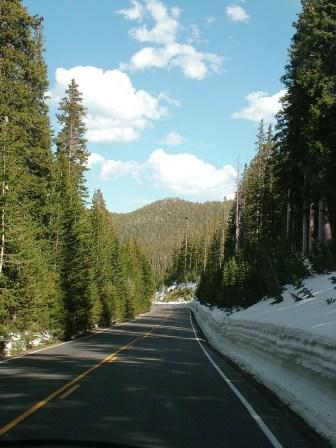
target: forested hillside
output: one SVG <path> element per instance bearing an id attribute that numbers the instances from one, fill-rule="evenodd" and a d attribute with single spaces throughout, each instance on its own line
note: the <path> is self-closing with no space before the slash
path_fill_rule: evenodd
<path id="1" fill-rule="evenodd" d="M 120 214 L 112 214 L 113 221 L 122 240 L 133 239 L 137 240 L 144 252 L 150 260 L 154 270 L 156 283 L 159 284 L 170 275 L 175 254 L 185 242 L 186 233 L 189 240 L 189 249 L 195 246 L 201 250 L 206 261 L 206 253 L 209 247 L 211 238 L 216 228 L 223 227 L 223 220 L 225 223 L 232 201 L 196 203 L 174 198 L 155 202 L 130 213 Z"/>
<path id="2" fill-rule="evenodd" d="M 282 100 L 282 108 L 278 115 L 275 131 L 271 127 L 267 130 L 261 121 L 257 138 L 256 155 L 242 174 L 236 197 L 236 206 L 231 212 L 228 231 L 224 250 L 211 253 L 198 290 L 199 297 L 205 302 L 214 303 L 223 307 L 248 306 L 265 296 L 277 296 L 281 301 L 280 290 L 286 282 L 298 281 L 313 268 L 317 272 L 335 269 L 336 193 L 336 95 L 336 66 L 335 47 L 336 25 L 336 3 L 329 0 L 305 0 L 297 23 L 289 54 L 289 60 L 282 79 L 287 91 Z M 213 237 L 213 245 L 219 247 L 218 234 Z M 309 290 L 304 294 L 309 297 Z"/>
<path id="3" fill-rule="evenodd" d="M 118 242 L 100 190 L 95 192 L 92 208 L 88 208 L 88 193 L 85 180 L 88 154 L 85 136 L 85 122 L 86 112 L 77 83 L 73 79 L 59 105 L 58 116 L 59 131 L 53 140 L 46 101 L 48 85 L 43 54 L 42 19 L 28 14 L 20 0 L 0 0 L 1 23 L 5 25 L 0 28 L 0 171 L 1 188 L 0 199 L 1 221 L 0 274 L 0 337 L 22 336 L 28 345 L 37 334 L 45 333 L 50 338 L 69 338 L 100 324 L 108 324 L 114 320 L 128 318 L 148 309 L 153 288 L 150 266 L 135 242 Z"/>

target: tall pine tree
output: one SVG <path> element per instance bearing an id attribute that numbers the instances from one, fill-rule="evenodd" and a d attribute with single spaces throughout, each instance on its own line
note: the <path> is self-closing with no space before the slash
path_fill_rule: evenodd
<path id="1" fill-rule="evenodd" d="M 56 139 L 56 159 L 54 192 L 56 199 L 54 222 L 54 251 L 55 263 L 61 275 L 65 313 L 65 333 L 67 337 L 86 331 L 92 324 L 92 271 L 90 251 L 91 247 L 90 243 L 91 233 L 88 210 L 86 210 L 87 192 L 85 184 L 85 172 L 87 164 L 88 152 L 86 148 L 85 129 L 85 121 L 86 111 L 82 103 L 82 97 L 75 80 L 71 80 L 64 98 L 60 101 L 59 112 L 57 116 L 61 129 Z"/>
<path id="2" fill-rule="evenodd" d="M 45 97 L 48 86 L 42 52 L 42 18 L 29 16 L 19 0 L 8 1 L 0 0 L 1 27 L 0 32 L 0 125 L 1 229 L 0 271 L 0 332 L 21 331 L 28 335 L 38 331 L 59 329 L 58 318 L 61 313 L 60 292 L 58 285 L 58 275 L 50 268 L 51 260 L 48 239 L 48 226 L 50 218 L 50 201 L 52 163 L 51 134 Z"/>

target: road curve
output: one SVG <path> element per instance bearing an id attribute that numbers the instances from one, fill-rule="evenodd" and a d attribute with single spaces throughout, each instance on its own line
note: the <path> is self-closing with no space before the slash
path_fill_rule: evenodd
<path id="1" fill-rule="evenodd" d="M 56 346 L 0 364 L 0 446 L 85 446 L 125 446 L 144 447 L 229 448 L 254 447 L 261 448 L 302 447 L 306 448 L 324 446 L 309 433 L 305 433 L 291 415 L 262 393 L 204 341 L 186 306 L 160 305 L 148 313 L 130 322 L 118 325 L 88 337 Z"/>

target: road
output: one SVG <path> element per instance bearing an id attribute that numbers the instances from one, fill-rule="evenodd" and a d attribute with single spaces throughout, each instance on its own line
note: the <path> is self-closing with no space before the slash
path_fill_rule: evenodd
<path id="1" fill-rule="evenodd" d="M 316 447 L 321 445 L 302 429 L 290 413 L 265 394 L 209 346 L 202 336 L 187 307 L 183 306 L 161 306 L 130 322 L 121 324 L 82 339 L 52 347 L 0 364 L 0 446 L 36 446 L 39 442 L 45 446 L 109 446 L 113 447 L 112 442 L 127 446 L 154 447 L 218 448 L 243 447 L 272 448 L 287 447 Z"/>

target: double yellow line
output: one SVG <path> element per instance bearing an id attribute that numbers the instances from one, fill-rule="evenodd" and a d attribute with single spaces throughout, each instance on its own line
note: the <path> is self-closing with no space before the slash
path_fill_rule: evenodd
<path id="1" fill-rule="evenodd" d="M 78 387 L 78 383 L 98 368 L 104 364 L 113 362 L 117 359 L 117 355 L 121 352 L 128 349 L 136 342 L 145 338 L 157 328 L 160 327 L 160 324 L 156 325 L 149 331 L 143 335 L 136 338 L 126 345 L 123 346 L 103 359 L 103 360 L 88 369 L 68 382 L 66 384 L 35 404 L 29 409 L 9 422 L 7 424 L 0 428 L 0 436 L 1 436 L 8 432 L 24 420 L 43 407 L 52 400 L 58 397 L 63 398 L 67 396 Z"/>

